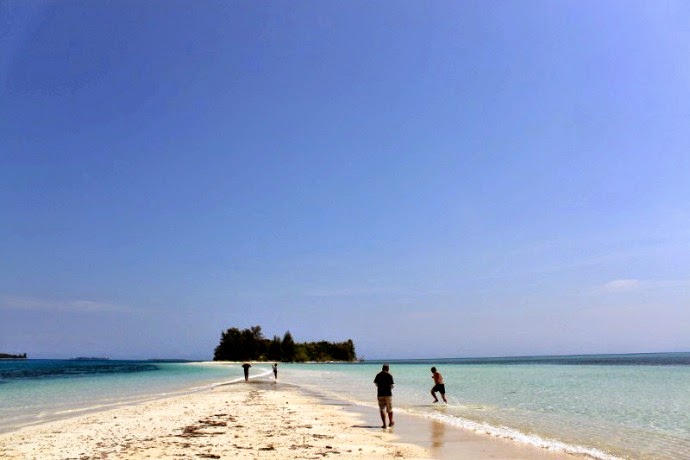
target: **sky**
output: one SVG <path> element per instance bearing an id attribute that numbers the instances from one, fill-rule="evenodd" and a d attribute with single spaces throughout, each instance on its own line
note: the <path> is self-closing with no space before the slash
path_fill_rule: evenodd
<path id="1" fill-rule="evenodd" d="M 252 2 L 196 0 L 44 1 L 0 0 L 0 353 L 27 353 L 32 358 L 105 357 L 210 359 L 224 329 L 260 325 L 268 338 L 290 331 L 296 341 L 353 339 L 359 357 L 371 359 L 690 351 L 690 3 L 681 1 L 329 1 Z"/>

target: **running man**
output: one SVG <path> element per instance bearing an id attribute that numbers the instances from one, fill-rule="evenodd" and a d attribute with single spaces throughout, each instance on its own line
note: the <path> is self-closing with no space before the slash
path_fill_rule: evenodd
<path id="1" fill-rule="evenodd" d="M 431 394 L 434 399 L 433 403 L 438 403 L 439 401 L 435 393 L 439 391 L 443 400 L 447 405 L 447 400 L 445 394 L 445 386 L 444 381 L 442 376 L 435 367 L 431 368 L 432 377 L 434 381 L 434 386 L 431 390 Z"/>

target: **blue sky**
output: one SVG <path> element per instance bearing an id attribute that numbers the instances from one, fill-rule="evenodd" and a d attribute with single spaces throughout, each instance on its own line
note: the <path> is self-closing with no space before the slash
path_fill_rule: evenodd
<path id="1" fill-rule="evenodd" d="M 372 358 L 441 357 L 690 350 L 690 35 L 688 2 L 584 1 L 369 2 L 95 1 L 54 2 L 3 0 L 0 9 L 0 352 L 27 352 L 32 358 L 95 355 L 128 358 L 210 358 L 223 329 L 261 324 L 267 337 L 290 330 L 298 341 L 353 339 L 361 356 Z"/>

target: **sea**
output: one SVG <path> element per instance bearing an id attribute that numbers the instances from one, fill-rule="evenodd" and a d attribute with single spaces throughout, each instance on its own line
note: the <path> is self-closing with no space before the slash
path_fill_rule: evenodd
<path id="1" fill-rule="evenodd" d="M 395 381 L 394 396 L 395 410 L 521 443 L 602 460 L 627 459 L 690 459 L 690 353 L 656 353 L 648 354 L 398 360 L 386 360 Z M 0 432 L 12 431 L 24 426 L 153 399 L 204 390 L 214 386 L 243 382 L 242 369 L 238 364 L 219 365 L 215 363 L 95 360 L 1 360 L 0 365 Z M 377 410 L 373 379 L 385 361 L 367 361 L 358 363 L 329 363 L 279 364 L 279 383 L 298 386 L 315 395 Z M 430 392 L 432 385 L 430 366 L 438 367 L 446 383 L 448 404 L 433 404 Z M 272 379 L 271 364 L 254 363 L 250 375 L 256 379 Z"/>

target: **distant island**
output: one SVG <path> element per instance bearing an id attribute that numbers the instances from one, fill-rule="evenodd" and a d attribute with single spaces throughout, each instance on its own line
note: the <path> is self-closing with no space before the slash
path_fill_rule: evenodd
<path id="1" fill-rule="evenodd" d="M 27 354 L 25 353 L 16 355 L 12 354 L 8 354 L 0 353 L 0 359 L 27 359 Z"/>
<path id="2" fill-rule="evenodd" d="M 282 338 L 274 335 L 273 339 L 264 338 L 259 325 L 242 330 L 234 327 L 228 329 L 222 333 L 219 345 L 214 350 L 214 361 L 249 361 L 300 362 L 315 361 L 319 362 L 336 361 L 352 362 L 357 360 L 354 343 L 351 339 L 341 342 L 329 342 L 325 341 L 296 343 L 288 330 Z"/>
<path id="3" fill-rule="evenodd" d="M 109 358 L 105 357 L 75 357 L 68 360 L 73 361 L 96 361 L 96 360 L 100 361 L 105 360 L 109 360 Z"/>

